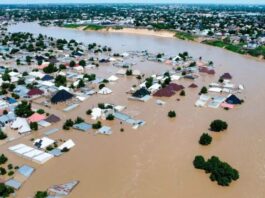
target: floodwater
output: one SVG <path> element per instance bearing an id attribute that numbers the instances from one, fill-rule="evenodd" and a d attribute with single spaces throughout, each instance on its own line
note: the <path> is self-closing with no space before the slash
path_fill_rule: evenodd
<path id="1" fill-rule="evenodd" d="M 32 33 L 40 33 L 59 38 L 74 39 L 87 43 L 95 42 L 112 47 L 114 51 L 141 50 L 147 49 L 152 52 L 162 52 L 173 55 L 187 50 L 194 57 L 202 56 L 204 60 L 212 60 L 215 64 L 217 73 L 214 77 L 202 76 L 194 82 L 201 87 L 210 82 L 218 80 L 218 76 L 225 72 L 230 72 L 234 77 L 233 82 L 237 84 L 242 83 L 246 88 L 243 94 L 238 95 L 246 101 L 242 106 L 230 111 L 225 111 L 221 109 L 201 108 L 193 107 L 199 90 L 186 88 L 186 97 L 181 97 L 177 95 L 165 100 L 166 104 L 162 106 L 155 105 L 155 97 L 145 103 L 129 101 L 126 93 L 131 85 L 139 83 L 134 77 L 121 78 L 118 82 L 107 85 L 114 91 L 110 96 L 93 96 L 84 102 L 76 109 L 68 113 L 64 113 L 55 107 L 51 110 L 64 119 L 69 117 L 73 119 L 80 116 L 90 123 L 90 118 L 85 114 L 86 110 L 100 102 L 106 102 L 128 106 L 126 112 L 146 121 L 146 125 L 136 130 L 125 124 L 121 125 L 117 119 L 113 122 L 107 121 L 103 123 L 112 127 L 114 133 L 110 136 L 96 136 L 91 132 L 87 134 L 73 130 L 68 132 L 58 132 L 50 137 L 56 139 L 66 139 L 71 138 L 76 142 L 76 146 L 68 153 L 59 158 L 55 158 L 43 165 L 37 165 L 19 157 L 7 151 L 8 147 L 17 143 L 23 142 L 30 145 L 29 138 L 40 136 L 42 131 L 1 146 L 0 151 L 5 153 L 14 164 L 32 164 L 37 170 L 17 193 L 17 197 L 23 198 L 32 197 L 37 190 L 44 190 L 54 184 L 66 183 L 70 180 L 79 180 L 80 184 L 72 192 L 69 197 L 74 198 L 162 198 L 213 198 L 263 198 L 265 194 L 265 138 L 264 129 L 265 107 L 265 63 L 251 59 L 217 48 L 191 42 L 181 41 L 174 39 L 113 33 L 84 32 L 54 27 L 40 27 L 34 23 L 29 24 L 20 24 L 11 27 L 9 31 L 28 31 Z M 211 181 L 203 171 L 195 169 L 192 164 L 194 157 L 199 154 L 208 158 L 214 154 L 230 164 L 240 172 L 240 179 L 227 187 L 221 187 Z M 207 131 L 210 122 L 216 118 L 228 121 L 229 127 L 227 131 L 217 134 L 212 133 L 213 143 L 205 148 L 197 143 L 201 134 Z M 178 113 L 176 119 L 169 119 L 166 114 L 170 110 L 174 110 Z M 187 87 L 192 81 L 182 79 L 179 83 Z M 62 122 L 57 125 L 51 127 L 62 127 Z M 124 133 L 120 132 L 120 128 L 125 128 Z M 147 67 L 144 63 L 140 63 L 143 68 Z M 110 75 L 115 72 L 108 70 Z M 181 98 L 179 102 L 175 100 Z M 164 68 L 160 71 L 168 69 Z"/>

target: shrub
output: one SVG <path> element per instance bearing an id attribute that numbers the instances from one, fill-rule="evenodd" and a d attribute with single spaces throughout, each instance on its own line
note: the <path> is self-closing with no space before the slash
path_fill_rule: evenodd
<path id="1" fill-rule="evenodd" d="M 0 168 L 0 175 L 5 175 L 7 173 L 5 168 L 1 167 Z"/>
<path id="2" fill-rule="evenodd" d="M 185 96 L 186 94 L 184 90 L 181 90 L 180 95 L 181 96 Z"/>
<path id="3" fill-rule="evenodd" d="M 106 119 L 112 121 L 110 120 L 114 120 L 114 118 L 115 118 L 113 114 L 109 114 L 106 118 Z"/>
<path id="4" fill-rule="evenodd" d="M 126 71 L 126 75 L 129 76 L 133 75 L 132 74 L 132 70 L 127 69 L 129 70 Z"/>
<path id="5" fill-rule="evenodd" d="M 228 124 L 224 121 L 220 120 L 214 120 L 210 125 L 211 132 L 212 131 L 219 132 L 227 129 L 228 128 Z"/>
<path id="6" fill-rule="evenodd" d="M 85 119 L 78 117 L 77 117 L 75 121 L 75 124 L 79 124 L 85 121 L 83 120 Z"/>
<path id="7" fill-rule="evenodd" d="M 48 193 L 45 191 L 37 191 L 34 197 L 35 198 L 47 198 L 48 197 Z"/>
<path id="8" fill-rule="evenodd" d="M 8 160 L 8 158 L 3 154 L 1 154 L 0 157 L 0 165 L 5 164 Z"/>
<path id="9" fill-rule="evenodd" d="M 169 111 L 168 113 L 168 117 L 172 118 L 176 117 L 176 115 L 175 111 Z"/>
<path id="10" fill-rule="evenodd" d="M 208 93 L 208 89 L 204 86 L 204 88 L 203 86 L 200 92 L 200 94 L 207 94 Z"/>
<path id="11" fill-rule="evenodd" d="M 14 175 L 14 171 L 9 171 L 8 174 L 8 176 L 10 176 Z"/>
<path id="12" fill-rule="evenodd" d="M 87 115 L 91 115 L 92 111 L 91 109 L 87 110 L 86 113 Z"/>
<path id="13" fill-rule="evenodd" d="M 30 124 L 30 128 L 33 130 L 37 131 L 38 129 L 38 123 L 36 122 L 31 122 Z"/>
<path id="14" fill-rule="evenodd" d="M 65 130 L 69 130 L 71 126 L 72 127 L 74 124 L 74 123 L 71 119 L 67 119 L 69 120 L 66 120 L 63 126 L 64 131 Z"/>
<path id="15" fill-rule="evenodd" d="M 120 132 L 124 132 L 124 129 L 122 128 L 121 127 Z"/>
<path id="16" fill-rule="evenodd" d="M 3 140 L 7 138 L 7 134 L 5 133 L 0 129 L 0 140 Z"/>
<path id="17" fill-rule="evenodd" d="M 9 197 L 10 194 L 14 193 L 14 189 L 11 187 L 5 185 L 4 183 L 0 183 L 0 197 Z"/>
<path id="18" fill-rule="evenodd" d="M 105 87 L 105 84 L 100 84 L 99 87 L 99 89 L 101 89 Z"/>
<path id="19" fill-rule="evenodd" d="M 69 152 L 67 151 L 71 150 L 66 147 L 65 147 L 60 151 L 63 152 Z"/>
<path id="20" fill-rule="evenodd" d="M 193 162 L 194 167 L 198 169 L 204 169 L 204 168 L 206 164 L 205 160 L 203 156 L 196 156 Z"/>
<path id="21" fill-rule="evenodd" d="M 46 113 L 45 112 L 43 109 L 39 109 L 38 108 L 37 113 L 42 114 Z"/>
<path id="22" fill-rule="evenodd" d="M 200 138 L 199 143 L 202 145 L 209 145 L 212 141 L 212 137 L 206 133 L 203 133 Z"/>
<path id="23" fill-rule="evenodd" d="M 100 129 L 102 126 L 101 122 L 99 121 L 96 123 L 92 124 L 92 128 L 95 129 Z"/>
<path id="24" fill-rule="evenodd" d="M 7 166 L 9 170 L 13 169 L 13 165 L 12 164 L 8 164 L 8 166 Z"/>

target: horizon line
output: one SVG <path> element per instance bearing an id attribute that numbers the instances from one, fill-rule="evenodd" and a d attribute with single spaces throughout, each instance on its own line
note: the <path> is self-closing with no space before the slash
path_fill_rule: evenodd
<path id="1" fill-rule="evenodd" d="M 206 3 L 202 2 L 196 3 L 172 3 L 168 2 L 164 3 L 163 2 L 159 3 L 160 2 L 155 3 L 151 3 L 133 2 L 124 3 L 122 2 L 116 2 L 108 3 L 104 2 L 94 3 L 81 3 L 83 2 L 77 3 L 58 3 L 48 2 L 46 3 L 0 3 L 0 7 L 2 5 L 72 5 L 76 4 L 83 5 L 96 5 L 109 4 L 107 5 L 116 4 L 126 4 L 145 5 L 239 5 L 237 6 L 244 5 L 254 5 L 265 6 L 265 3 Z"/>

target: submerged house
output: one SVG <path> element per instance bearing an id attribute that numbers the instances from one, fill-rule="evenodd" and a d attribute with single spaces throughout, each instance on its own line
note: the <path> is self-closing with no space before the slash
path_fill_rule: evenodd
<path id="1" fill-rule="evenodd" d="M 170 83 L 170 84 L 163 88 L 162 88 L 156 92 L 153 96 L 160 97 L 170 97 L 174 95 L 175 95 L 176 92 L 184 89 L 184 86 L 173 83 Z"/>
<path id="2" fill-rule="evenodd" d="M 59 91 L 51 98 L 51 102 L 55 104 L 60 102 L 64 102 L 73 98 L 74 95 L 70 93 L 63 89 Z"/>
<path id="3" fill-rule="evenodd" d="M 238 97 L 234 95 L 231 95 L 224 101 L 229 104 L 236 105 L 243 103 L 242 102 Z"/>
<path id="4" fill-rule="evenodd" d="M 226 80 L 231 80 L 232 79 L 232 75 L 229 73 L 225 73 L 219 78 Z"/>
<path id="5" fill-rule="evenodd" d="M 144 87 L 143 87 L 139 89 L 132 94 L 132 97 L 129 97 L 129 99 L 137 100 L 145 102 L 150 99 L 151 95 L 150 97 L 151 92 L 149 91 Z"/>

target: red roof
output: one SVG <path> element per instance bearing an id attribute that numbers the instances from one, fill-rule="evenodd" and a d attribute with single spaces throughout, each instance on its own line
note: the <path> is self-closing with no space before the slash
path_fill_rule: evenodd
<path id="1" fill-rule="evenodd" d="M 209 75 L 214 75 L 215 73 L 216 72 L 212 69 L 210 69 L 206 67 L 199 67 L 199 72 L 204 73 L 211 74 Z"/>
<path id="2" fill-rule="evenodd" d="M 197 88 L 198 86 L 196 84 L 192 83 L 189 87 L 190 88 Z"/>
<path id="3" fill-rule="evenodd" d="M 44 92 L 41 90 L 37 88 L 34 88 L 30 90 L 27 94 L 30 96 L 38 95 L 42 95 Z"/>
<path id="4" fill-rule="evenodd" d="M 173 96 L 176 92 L 181 90 L 185 88 L 181 85 L 175 84 L 176 83 L 172 83 L 166 86 L 167 87 L 162 88 L 156 92 L 153 96 L 162 97 L 169 97 Z"/>

